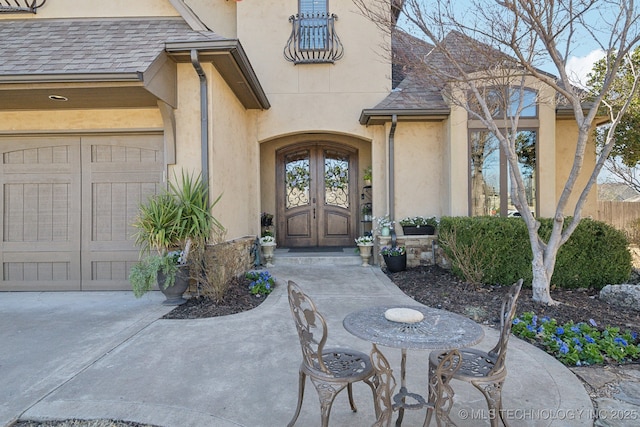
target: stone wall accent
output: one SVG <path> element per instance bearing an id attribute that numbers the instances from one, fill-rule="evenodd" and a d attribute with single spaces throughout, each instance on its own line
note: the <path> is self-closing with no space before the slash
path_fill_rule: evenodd
<path id="1" fill-rule="evenodd" d="M 607 302 L 612 305 L 630 308 L 640 311 L 640 285 L 634 284 L 622 284 L 618 285 L 606 285 L 600 292 L 600 299 Z"/>
<path id="2" fill-rule="evenodd" d="M 256 236 L 247 236 L 235 240 L 214 244 L 210 244 L 206 246 L 204 256 L 204 270 L 192 271 L 192 281 L 190 291 L 193 295 L 198 295 L 202 294 L 216 298 L 222 298 L 226 290 L 233 279 L 240 277 L 253 268 L 255 257 L 255 248 Z"/>
<path id="3" fill-rule="evenodd" d="M 429 265 L 434 265 L 435 261 L 434 254 L 434 247 L 437 255 L 439 252 L 437 246 L 437 235 L 401 235 L 396 237 L 396 246 L 406 246 L 407 258 L 407 268 Z M 380 265 L 384 267 L 384 260 L 382 256 L 379 256 L 380 249 L 384 246 L 391 246 L 391 237 L 387 236 L 378 236 L 377 247 L 377 260 Z"/>
<path id="4" fill-rule="evenodd" d="M 227 277 L 238 277 L 253 268 L 255 258 L 254 247 L 256 239 L 255 236 L 248 236 L 238 239 L 224 242 L 213 245 L 207 245 L 205 257 L 205 265 L 209 266 L 213 265 L 217 268 L 225 268 Z"/>

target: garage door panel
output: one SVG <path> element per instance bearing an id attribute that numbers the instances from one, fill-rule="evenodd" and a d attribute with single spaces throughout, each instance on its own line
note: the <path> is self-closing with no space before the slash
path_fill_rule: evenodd
<path id="1" fill-rule="evenodd" d="M 5 253 L 3 257 L 2 270 L 3 290 L 17 291 L 44 290 L 76 290 L 80 289 L 79 259 L 76 252 L 40 252 L 27 251 L 19 252 Z"/>
<path id="2" fill-rule="evenodd" d="M 130 268 L 138 259 L 139 249 L 133 245 L 133 236 L 136 230 L 131 225 L 137 215 L 139 205 L 151 195 L 163 190 L 163 139 L 161 135 L 131 135 L 127 137 L 113 136 L 100 136 L 83 138 L 83 199 L 86 205 L 83 211 L 82 268 L 83 289 L 129 289 L 128 272 Z"/>
<path id="3" fill-rule="evenodd" d="M 143 135 L 32 137 L 0 137 L 0 209 L 2 224 L 0 228 L 0 290 L 90 290 L 130 289 L 128 278 L 129 270 L 138 260 L 138 248 L 134 246 L 132 236 L 135 231 L 130 225 L 137 214 L 139 204 L 163 189 L 163 139 L 161 134 Z"/>
<path id="4" fill-rule="evenodd" d="M 4 185 L 4 217 L 5 242 L 67 241 L 73 233 L 70 229 L 71 203 L 69 196 L 70 183 L 17 183 Z"/>
<path id="5" fill-rule="evenodd" d="M 2 149 L 2 163 L 0 167 L 0 208 L 2 224 L 0 243 L 0 257 L 2 273 L 1 290 L 79 290 L 80 276 L 80 197 L 80 175 L 79 171 L 80 151 L 80 140 L 76 137 L 29 138 L 25 137 L 2 137 L 0 141 Z"/>

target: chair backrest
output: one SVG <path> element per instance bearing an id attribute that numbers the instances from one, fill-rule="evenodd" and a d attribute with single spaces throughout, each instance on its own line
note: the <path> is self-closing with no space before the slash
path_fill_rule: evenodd
<path id="1" fill-rule="evenodd" d="M 373 427 L 381 427 L 390 426 L 394 409 L 392 400 L 394 391 L 396 386 L 396 381 L 394 377 L 389 363 L 385 356 L 380 352 L 374 343 L 370 353 L 370 357 L 375 373 L 374 381 L 376 394 L 376 401 L 378 416 L 376 421 Z"/>
<path id="2" fill-rule="evenodd" d="M 288 281 L 288 298 L 290 307 L 296 326 L 302 351 L 303 361 L 308 367 L 316 370 L 320 370 L 325 373 L 330 374 L 329 370 L 325 365 L 322 358 L 323 349 L 327 339 L 327 326 L 324 317 L 318 312 L 314 303 L 301 289 L 294 281 Z"/>
<path id="3" fill-rule="evenodd" d="M 500 335 L 497 345 L 488 353 L 492 356 L 497 356 L 496 362 L 489 374 L 495 373 L 501 371 L 504 367 L 505 360 L 506 358 L 507 346 L 511 332 L 512 326 L 516 311 L 516 304 L 523 283 L 523 279 L 521 279 L 512 285 L 509 291 L 503 298 L 500 321 Z"/>

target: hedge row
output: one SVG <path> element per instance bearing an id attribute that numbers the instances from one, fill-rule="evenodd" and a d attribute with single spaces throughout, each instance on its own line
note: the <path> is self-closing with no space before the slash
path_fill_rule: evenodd
<path id="1" fill-rule="evenodd" d="M 442 217 L 439 226 L 439 235 L 444 236 L 455 231 L 455 244 L 464 246 L 462 253 L 467 254 L 467 262 L 477 266 L 482 273 L 482 283 L 508 285 L 523 277 L 525 283 L 530 285 L 532 280 L 532 253 L 526 225 L 521 218 L 488 217 Z M 627 238 L 624 233 L 603 222 L 587 219 L 583 219 L 570 238 L 559 250 L 551 285 L 564 288 L 591 288 L 600 289 L 608 284 L 623 283 L 629 279 L 632 267 Z M 453 272 L 463 278 L 462 268 L 452 255 L 452 249 L 441 240 L 440 244 L 451 263 Z M 547 240 L 552 230 L 552 219 L 541 218 L 539 234 L 543 240 Z"/>

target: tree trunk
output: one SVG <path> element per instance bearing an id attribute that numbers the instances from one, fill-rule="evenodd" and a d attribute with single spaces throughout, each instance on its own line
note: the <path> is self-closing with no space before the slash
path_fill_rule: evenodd
<path id="1" fill-rule="evenodd" d="M 560 245 L 552 244 L 556 240 L 551 240 L 549 245 L 546 247 L 540 243 L 536 245 L 532 245 L 533 258 L 532 263 L 532 273 L 533 277 L 532 284 L 532 300 L 550 305 L 558 304 L 551 298 L 550 291 L 550 283 L 554 270 L 555 258 Z"/>

